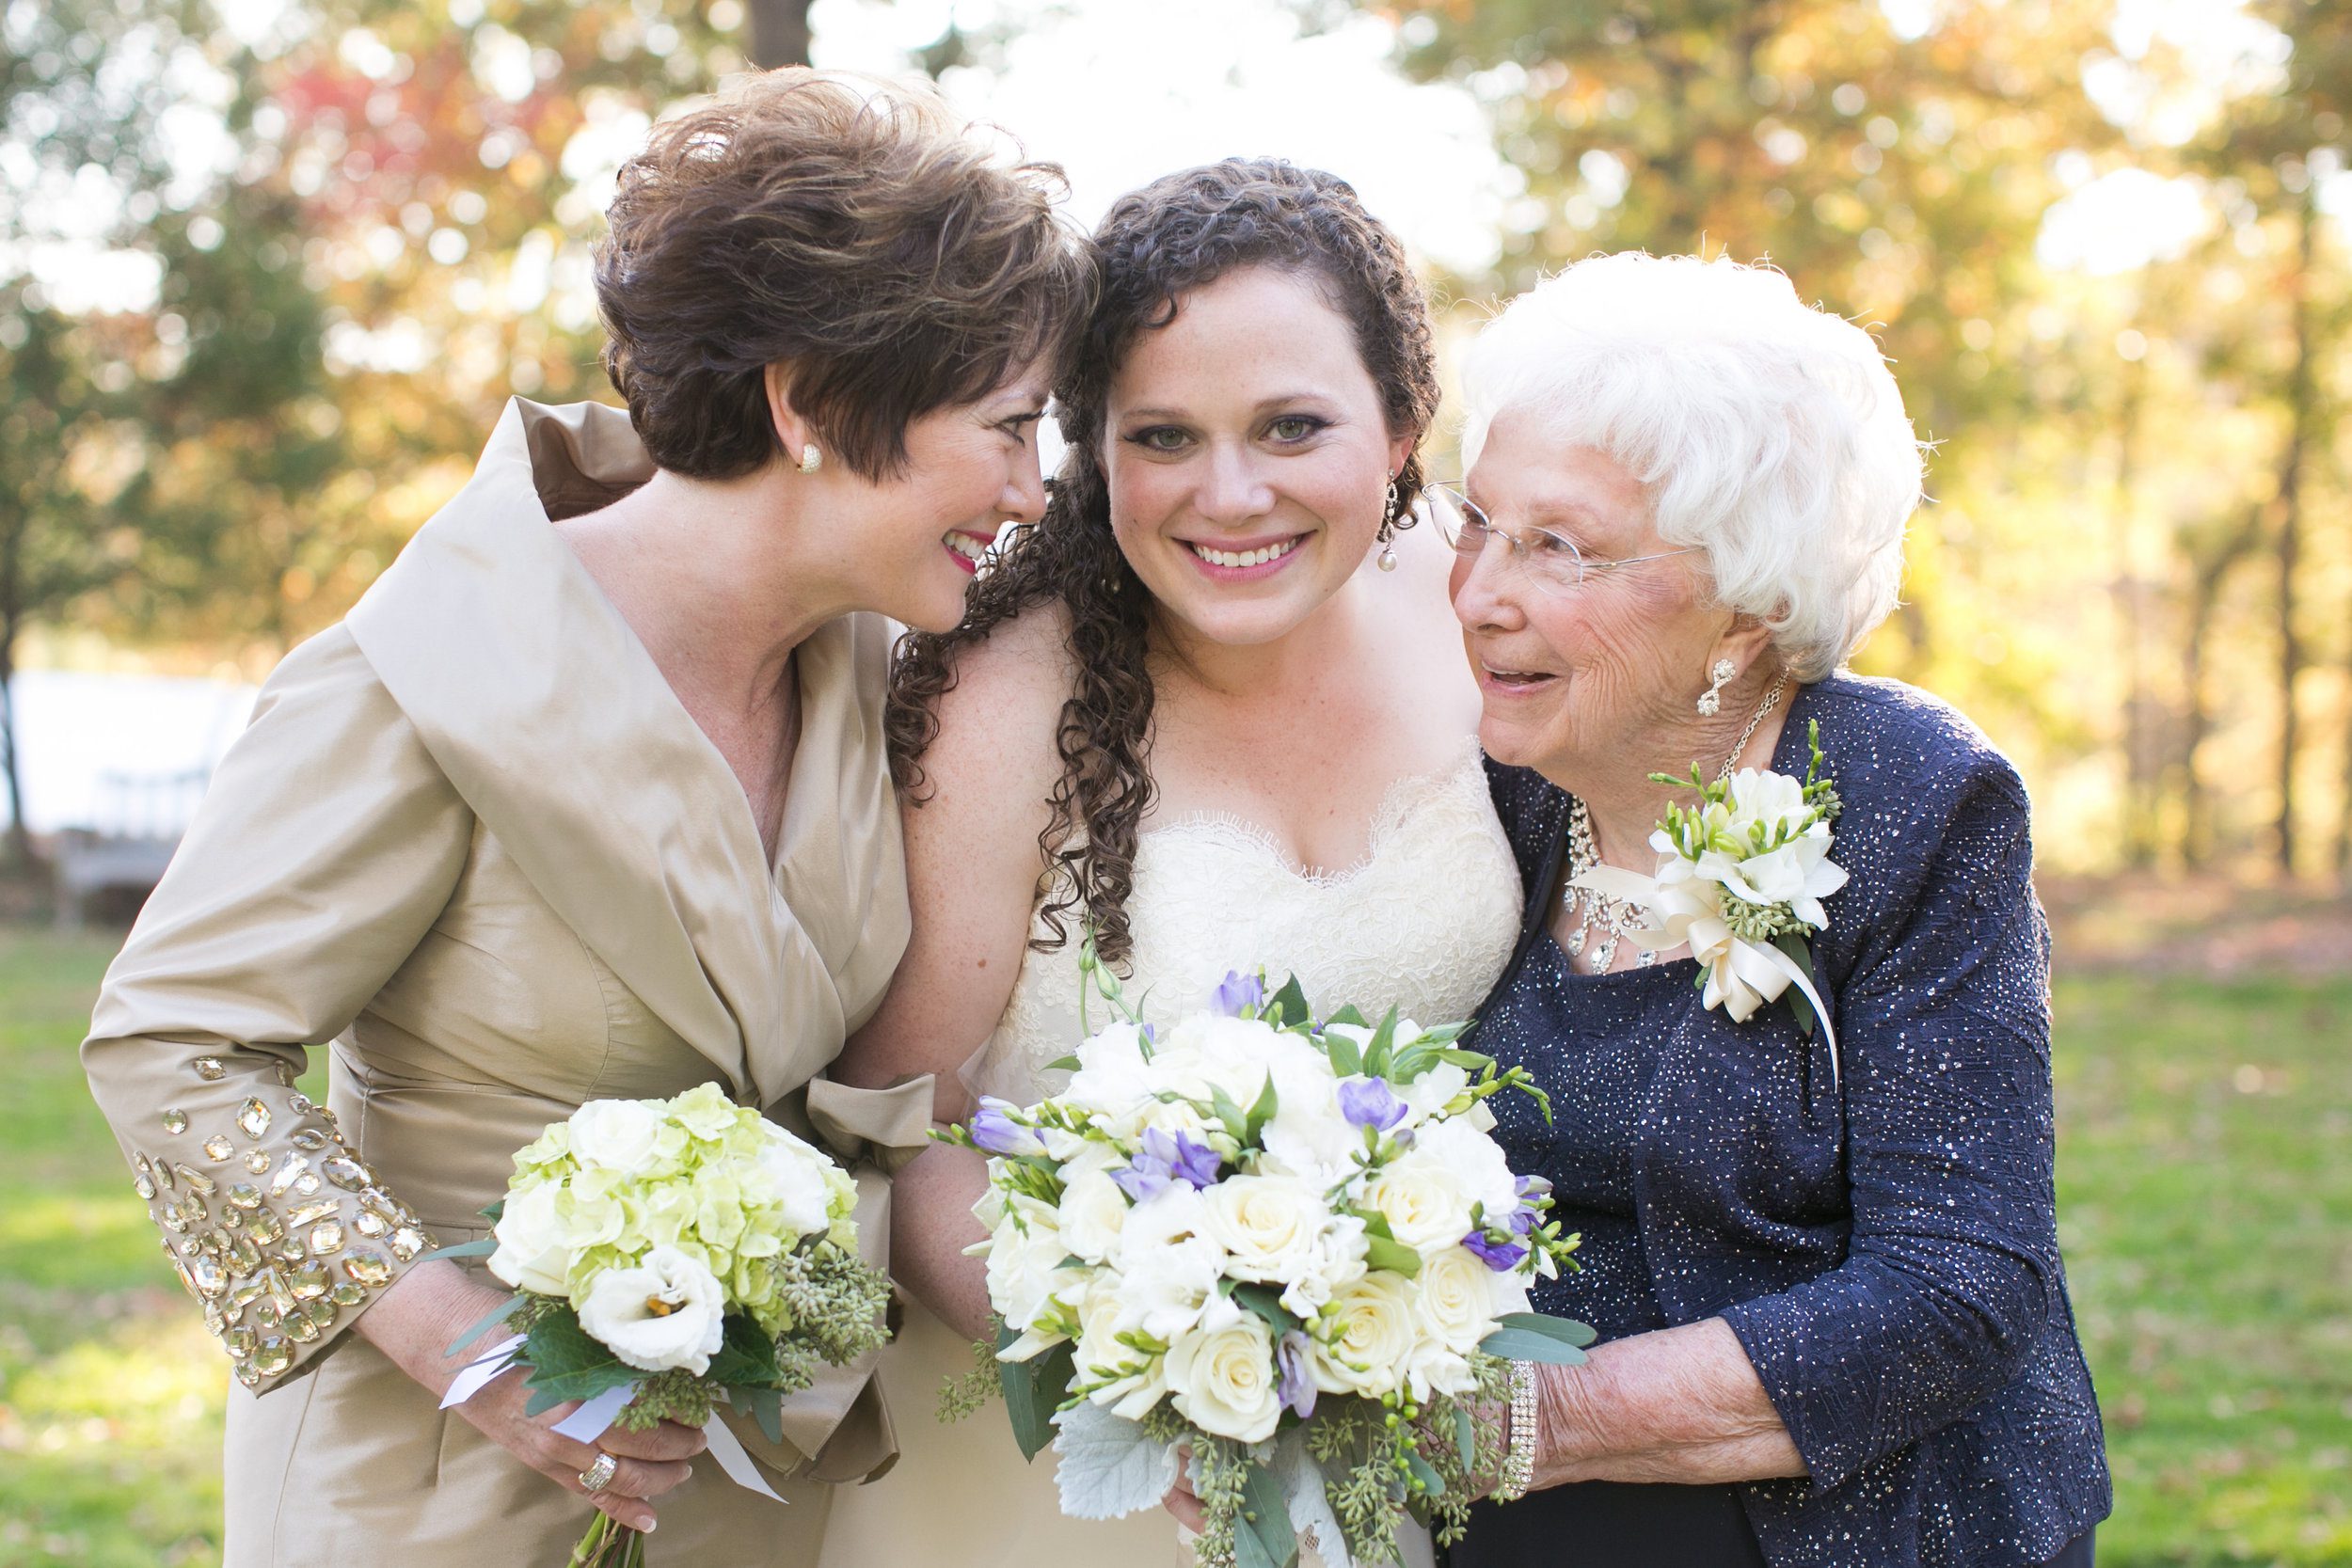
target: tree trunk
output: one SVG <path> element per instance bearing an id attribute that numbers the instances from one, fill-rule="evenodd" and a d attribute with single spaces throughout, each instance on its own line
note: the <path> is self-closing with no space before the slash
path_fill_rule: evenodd
<path id="1" fill-rule="evenodd" d="M 2278 483 L 2277 610 L 2280 716 L 2275 850 L 2281 875 L 2295 875 L 2296 855 L 2295 769 L 2299 749 L 2299 728 L 2295 689 L 2305 661 L 2295 615 L 2303 531 L 2303 494 L 2307 453 L 2314 440 L 2315 403 L 2310 297 L 2317 228 L 2316 182 L 2307 183 L 2297 208 L 2299 237 L 2297 267 L 2289 286 L 2295 348 L 2286 390 L 2291 424 Z"/>
<path id="2" fill-rule="evenodd" d="M 38 867 L 25 816 L 19 753 L 17 716 L 13 685 L 15 646 L 22 628 L 21 560 L 22 528 L 9 528 L 0 538 L 0 772 L 4 774 L 10 817 L 8 837 L 10 862 L 22 872 L 30 873 Z"/>
<path id="3" fill-rule="evenodd" d="M 2153 698 L 2148 689 L 2143 653 L 2144 587 L 2139 576 L 2135 546 L 2134 490 L 2136 451 L 2145 383 L 2144 362 L 2129 360 L 2123 368 L 2122 395 L 2116 416 L 2118 452 L 2113 493 L 2114 599 L 2120 628 L 2121 655 L 2126 688 L 2123 708 L 2124 811 L 2123 832 L 2125 860 L 2134 868 L 2146 868 L 2156 859 L 2159 779 L 2162 762 L 2157 744 Z"/>
<path id="4" fill-rule="evenodd" d="M 2203 655 L 2221 592 L 2232 570 L 2253 550 L 2262 533 L 2263 515 L 2257 509 L 2206 560 L 2196 562 L 2183 645 L 2182 681 L 2185 712 L 2177 759 L 2183 812 L 2180 855 L 2184 866 L 2197 870 L 2209 863 L 2214 849 L 2210 801 L 2198 768 L 2198 755 L 2213 726 L 2205 689 Z"/>
<path id="5" fill-rule="evenodd" d="M 754 66 L 763 70 L 810 63 L 810 42 L 809 11 L 812 0 L 749 0 L 748 53 Z"/>

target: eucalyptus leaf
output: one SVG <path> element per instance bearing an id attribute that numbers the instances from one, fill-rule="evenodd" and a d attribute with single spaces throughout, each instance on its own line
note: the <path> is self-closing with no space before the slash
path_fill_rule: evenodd
<path id="1" fill-rule="evenodd" d="M 478 1340 L 493 1327 L 503 1323 L 523 1305 L 527 1297 L 517 1292 L 491 1312 L 477 1322 L 448 1346 L 444 1354 L 452 1356 L 464 1351 Z"/>
<path id="2" fill-rule="evenodd" d="M 474 1241 L 434 1249 L 421 1255 L 420 1261 L 440 1259 L 455 1259 L 489 1256 L 495 1252 L 500 1244 L 495 1237 L 485 1237 Z"/>
<path id="3" fill-rule="evenodd" d="M 1517 1312 L 1501 1315 L 1497 1326 L 1542 1334 L 1581 1348 L 1592 1344 L 1597 1337 L 1595 1328 L 1577 1321 L 1535 1312 Z"/>
<path id="4" fill-rule="evenodd" d="M 1245 1516 L 1236 1528 L 1236 1563 L 1251 1560 L 1243 1543 L 1253 1543 L 1270 1568 L 1292 1568 L 1299 1555 L 1297 1536 L 1281 1484 L 1268 1465 L 1251 1465 L 1245 1477 L 1243 1502 Z"/>
<path id="5" fill-rule="evenodd" d="M 1587 1359 L 1582 1350 L 1561 1339 L 1521 1329 L 1499 1328 L 1488 1335 L 1477 1347 L 1482 1353 L 1505 1359 L 1565 1366 L 1582 1365 Z"/>
<path id="6" fill-rule="evenodd" d="M 1073 1346 L 1065 1342 L 1025 1361 L 999 1361 L 999 1378 L 1014 1436 L 1025 1460 L 1032 1460 L 1052 1442 L 1055 1433 L 1050 1420 L 1066 1396 L 1074 1372 Z M 998 1350 L 1003 1352 L 1020 1337 L 1009 1325 L 999 1332 Z"/>

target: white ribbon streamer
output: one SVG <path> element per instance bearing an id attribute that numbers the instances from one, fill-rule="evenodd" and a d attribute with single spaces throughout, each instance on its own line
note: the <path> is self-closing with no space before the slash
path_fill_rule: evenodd
<path id="1" fill-rule="evenodd" d="M 718 1463 L 723 1473 L 739 1486 L 781 1503 L 787 1503 L 765 1481 L 746 1449 L 715 1408 L 703 1429 L 710 1456 Z M 635 1383 L 610 1389 L 584 1403 L 552 1429 L 562 1434 L 591 1445 L 611 1427 L 621 1410 L 638 1390 Z"/>
<path id="2" fill-rule="evenodd" d="M 593 1444 L 613 1422 L 620 1411 L 636 1393 L 638 1385 L 633 1383 L 608 1389 L 586 1402 L 552 1429 L 557 1433 L 580 1442 Z"/>
<path id="3" fill-rule="evenodd" d="M 440 1402 L 439 1408 L 445 1410 L 464 1402 L 514 1364 L 525 1341 L 525 1336 L 517 1334 L 497 1343 L 461 1370 L 452 1382 Z"/>

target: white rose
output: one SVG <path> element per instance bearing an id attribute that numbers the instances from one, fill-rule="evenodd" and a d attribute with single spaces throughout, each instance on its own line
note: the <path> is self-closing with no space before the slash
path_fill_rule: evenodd
<path id="1" fill-rule="evenodd" d="M 1469 1249 L 1457 1246 L 1429 1257 L 1413 1281 L 1415 1320 L 1424 1337 L 1457 1354 L 1468 1354 L 1493 1328 L 1495 1294 L 1492 1282 L 1496 1273 Z"/>
<path id="2" fill-rule="evenodd" d="M 1059 1207 L 1059 1230 L 1070 1253 L 1095 1264 L 1104 1262 L 1116 1249 L 1129 1207 L 1128 1199 L 1104 1168 L 1098 1167 L 1082 1172 L 1068 1180 Z"/>
<path id="3" fill-rule="evenodd" d="M 1320 1189 L 1295 1176 L 1243 1176 L 1230 1177 L 1204 1193 L 1207 1229 L 1230 1255 L 1225 1274 L 1240 1280 L 1284 1283 L 1305 1271 L 1330 1213 Z"/>
<path id="4" fill-rule="evenodd" d="M 1056 1223 L 1055 1211 L 1035 1198 L 1017 1196 L 1010 1199 L 989 1246 L 986 1269 L 988 1292 L 993 1305 L 1009 1326 L 1025 1332 L 1050 1305 L 1066 1294 L 1073 1301 L 1085 1283 L 1083 1275 L 1060 1268 L 1068 1250 Z"/>
<path id="5" fill-rule="evenodd" d="M 649 1372 L 684 1368 L 701 1376 L 723 1341 L 724 1297 L 721 1284 L 705 1264 L 675 1247 L 657 1246 L 636 1267 L 609 1269 L 597 1275 L 579 1309 L 580 1326 L 625 1363 Z"/>
<path id="6" fill-rule="evenodd" d="M 1364 1199 L 1387 1220 L 1395 1242 L 1424 1255 L 1459 1243 L 1470 1230 L 1470 1196 L 1462 1180 L 1443 1163 L 1419 1148 L 1375 1172 L 1364 1185 Z"/>
<path id="7" fill-rule="evenodd" d="M 1362 1131 L 1346 1120 L 1338 1104 L 1338 1081 L 1331 1072 L 1327 1057 L 1310 1048 L 1295 1055 L 1286 1053 L 1272 1065 L 1278 1099 L 1275 1116 L 1265 1126 L 1260 1138 L 1266 1156 L 1260 1168 L 1298 1176 L 1327 1188 L 1349 1174 L 1363 1148 Z"/>
<path id="8" fill-rule="evenodd" d="M 1168 1390 L 1164 1357 L 1148 1354 L 1116 1339 L 1123 1328 L 1120 1284 L 1116 1275 L 1106 1272 L 1096 1275 L 1088 1287 L 1078 1306 L 1079 1333 L 1073 1356 L 1081 1380 L 1101 1383 L 1089 1396 L 1094 1402 L 1109 1406 L 1114 1413 L 1130 1419 L 1141 1419 Z"/>
<path id="9" fill-rule="evenodd" d="M 630 1176 L 646 1174 L 660 1161 L 660 1137 L 665 1121 L 660 1110 L 648 1102 L 624 1100 L 603 1100 L 587 1102 L 570 1117 L 573 1154 L 581 1164 L 599 1167 Z"/>
<path id="10" fill-rule="evenodd" d="M 1411 1297 L 1411 1282 L 1386 1271 L 1368 1274 L 1338 1291 L 1313 1329 L 1310 1358 L 1311 1371 L 1317 1387 L 1327 1392 L 1360 1394 L 1374 1399 L 1395 1390 L 1403 1381 L 1417 1338 Z"/>
<path id="11" fill-rule="evenodd" d="M 782 1223 L 799 1237 L 818 1234 L 830 1228 L 835 1188 L 832 1179 L 833 1164 L 826 1156 L 780 1126 L 762 1121 L 765 1137 L 759 1151 L 759 1166 L 773 1185 L 782 1207 Z"/>
<path id="12" fill-rule="evenodd" d="M 486 1263 L 492 1275 L 515 1289 L 546 1295 L 562 1296 L 567 1293 L 566 1276 L 572 1254 L 568 1242 L 569 1227 L 557 1212 L 562 1187 L 554 1181 L 539 1181 L 509 1193 L 493 1232 L 500 1244 Z"/>
<path id="13" fill-rule="evenodd" d="M 1272 1435 L 1282 1411 L 1271 1337 L 1265 1323 L 1253 1313 L 1246 1313 L 1225 1327 L 1184 1335 L 1171 1346 L 1164 1365 L 1177 1411 L 1207 1433 L 1243 1442 L 1259 1442 Z"/>
<path id="14" fill-rule="evenodd" d="M 1405 1381 L 1409 1394 L 1416 1402 L 1426 1401 L 1432 1394 L 1459 1395 L 1470 1393 L 1477 1382 L 1467 1356 L 1433 1340 L 1419 1341 L 1407 1360 Z"/>

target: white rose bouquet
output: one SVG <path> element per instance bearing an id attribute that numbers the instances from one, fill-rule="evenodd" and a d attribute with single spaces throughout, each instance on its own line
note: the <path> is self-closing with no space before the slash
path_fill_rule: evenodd
<path id="1" fill-rule="evenodd" d="M 461 1350 L 502 1324 L 510 1334 L 470 1363 L 448 1391 L 443 1407 L 460 1402 L 512 1366 L 524 1367 L 532 1415 L 567 1401 L 582 1402 L 556 1430 L 590 1444 L 612 1423 L 639 1431 L 665 1418 L 706 1429 L 712 1454 L 737 1482 L 773 1496 L 714 1409 L 723 1401 L 755 1419 L 772 1441 L 782 1441 L 781 1399 L 808 1386 L 819 1366 L 847 1364 L 882 1346 L 888 1281 L 858 1256 L 853 1180 L 820 1150 L 706 1084 L 668 1101 L 592 1101 L 517 1152 L 507 1196 L 484 1212 L 496 1221 L 492 1237 L 442 1251 L 438 1257 L 479 1256 L 516 1294 L 452 1346 Z M 644 1561 L 644 1537 L 599 1513 L 571 1560 L 577 1568 L 635 1568 Z"/>
<path id="2" fill-rule="evenodd" d="M 949 1139 L 989 1155 L 990 1190 L 980 1203 L 991 1302 L 1002 1321 L 997 1370 L 1018 1440 L 1028 1456 L 1053 1444 L 1065 1513 L 1104 1519 L 1156 1507 L 1178 1476 L 1182 1449 L 1208 1518 L 1202 1561 L 1284 1568 L 1311 1540 L 1328 1565 L 1394 1560 L 1397 1525 L 1407 1513 L 1457 1536 L 1472 1497 L 1499 1469 L 1510 1359 L 1577 1363 L 1590 1329 L 1527 1311 L 1530 1281 L 1553 1275 L 1577 1243 L 1546 1220 L 1548 1184 L 1514 1176 L 1493 1138 L 1488 1098 L 1509 1088 L 1543 1099 L 1524 1072 L 1455 1046 L 1462 1025 L 1425 1029 L 1390 1014 L 1376 1027 L 1350 1008 L 1315 1022 L 1295 979 L 1268 997 L 1263 976 L 1229 975 L 1216 1011 L 1185 1018 L 1164 1034 L 1123 1017 L 1078 1046 L 1066 1091 L 1025 1108 L 992 1099 Z M 1116 1011 L 1120 990 L 1087 946 L 1080 958 Z"/>

